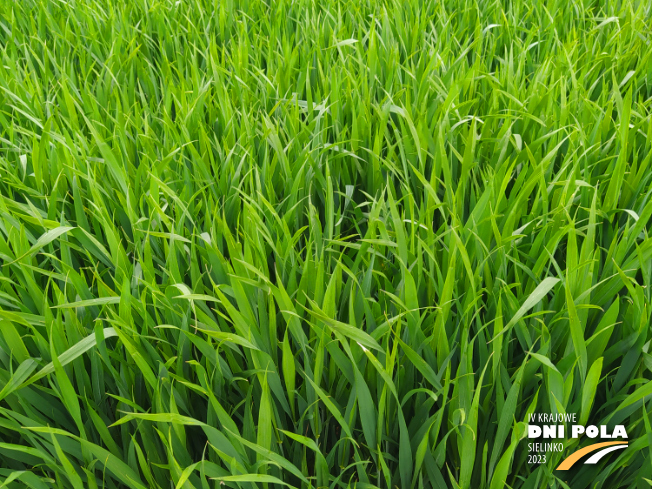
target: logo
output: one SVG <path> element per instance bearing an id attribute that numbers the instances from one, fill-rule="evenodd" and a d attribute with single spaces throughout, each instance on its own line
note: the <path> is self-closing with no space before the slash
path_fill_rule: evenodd
<path id="1" fill-rule="evenodd" d="M 546 462 L 548 452 L 562 452 L 564 448 L 564 441 L 567 432 L 566 425 L 570 424 L 570 439 L 577 439 L 581 437 L 595 438 L 599 435 L 601 439 L 611 439 L 622 438 L 622 440 L 614 441 L 603 441 L 586 446 L 570 454 L 555 469 L 562 471 L 570 469 L 585 456 L 593 454 L 585 460 L 584 464 L 596 464 L 609 453 L 628 447 L 626 428 L 622 425 L 615 425 L 612 431 L 607 425 L 587 425 L 576 424 L 577 413 L 550 414 L 546 413 L 530 413 L 528 417 L 528 439 L 533 440 L 544 439 L 552 441 L 548 442 L 541 442 L 535 441 L 528 443 L 528 463 L 542 464 Z M 535 423 L 546 423 L 540 425 Z"/>
<path id="2" fill-rule="evenodd" d="M 597 464 L 604 456 L 613 451 L 625 448 L 628 446 L 627 442 L 604 442 L 593 444 L 576 451 L 565 459 L 555 470 L 568 470 L 581 458 L 588 454 L 597 450 L 600 450 L 585 461 L 584 464 Z"/>

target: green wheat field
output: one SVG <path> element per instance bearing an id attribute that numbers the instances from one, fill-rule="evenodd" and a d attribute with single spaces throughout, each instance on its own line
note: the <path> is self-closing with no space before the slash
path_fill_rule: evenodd
<path id="1" fill-rule="evenodd" d="M 652 484 L 652 235 L 652 2 L 648 0 L 361 0 L 4 0 L 0 2 L 0 488 L 267 489 L 441 489 L 650 488 Z M 566 437 L 540 464 L 529 461 L 527 425 L 529 413 L 575 414 L 580 425 L 625 426 L 629 445 L 591 465 L 579 463 L 569 471 L 555 470 L 563 458 L 598 439 Z"/>

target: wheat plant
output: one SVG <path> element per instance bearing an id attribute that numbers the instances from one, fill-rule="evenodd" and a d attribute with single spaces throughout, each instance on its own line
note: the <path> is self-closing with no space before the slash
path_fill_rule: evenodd
<path id="1" fill-rule="evenodd" d="M 141 489 L 280 488 L 438 489 L 643 488 L 652 486 L 652 370 L 650 313 L 652 281 L 652 5 L 650 1 L 346 0 L 2 0 L 0 12 L 0 487 Z M 564 454 L 585 444 L 585 439 L 564 439 L 564 453 L 551 453 L 545 463 L 528 464 L 526 429 L 528 413 L 575 413 L 582 424 L 626 426 L 629 448 L 566 472 L 555 470 Z"/>

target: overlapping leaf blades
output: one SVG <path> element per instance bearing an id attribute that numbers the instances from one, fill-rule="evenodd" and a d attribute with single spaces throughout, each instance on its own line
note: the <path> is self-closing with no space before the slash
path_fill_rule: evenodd
<path id="1" fill-rule="evenodd" d="M 480 1 L 423 2 L 93 1 L 4 2 L 0 7 L 0 424 L 0 476 L 7 487 L 260 487 L 514 487 L 645 487 L 652 474 L 650 319 L 652 179 L 650 5 L 644 1 L 602 5 L 589 2 L 501 3 Z M 554 455 L 542 466 L 528 464 L 522 422 L 532 412 L 576 412 L 584 422 L 626 424 L 631 448 L 564 476 L 553 470 L 563 454 Z"/>

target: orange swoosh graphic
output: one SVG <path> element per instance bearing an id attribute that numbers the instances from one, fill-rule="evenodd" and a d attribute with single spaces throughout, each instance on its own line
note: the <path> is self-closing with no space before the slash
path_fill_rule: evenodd
<path id="1" fill-rule="evenodd" d="M 563 461 L 555 470 L 567 470 L 571 468 L 577 461 L 585 455 L 598 449 L 609 446 L 621 444 L 627 444 L 627 442 L 617 441 L 619 442 L 604 442 L 590 445 L 573 453 Z"/>

